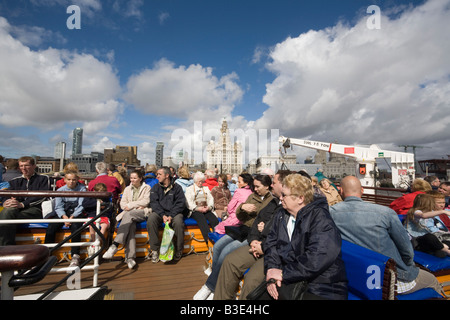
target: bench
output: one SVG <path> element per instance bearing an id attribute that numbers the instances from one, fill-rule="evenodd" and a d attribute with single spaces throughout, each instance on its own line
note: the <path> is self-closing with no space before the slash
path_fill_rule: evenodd
<path id="1" fill-rule="evenodd" d="M 342 257 L 345 264 L 348 281 L 349 300 L 415 300 L 438 299 L 443 299 L 444 297 L 431 289 L 423 289 L 413 293 L 404 295 L 397 294 L 396 285 L 396 266 L 395 261 L 388 257 L 368 249 L 345 240 L 342 240 Z"/>

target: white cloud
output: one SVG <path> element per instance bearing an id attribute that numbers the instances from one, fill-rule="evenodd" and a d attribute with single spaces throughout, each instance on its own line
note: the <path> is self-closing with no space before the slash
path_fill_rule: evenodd
<path id="1" fill-rule="evenodd" d="M 92 145 L 91 150 L 93 152 L 99 152 L 103 153 L 104 151 L 104 149 L 110 148 L 114 148 L 117 146 L 107 137 L 103 137 L 97 142 Z"/>
<path id="2" fill-rule="evenodd" d="M 448 22 L 450 18 L 450 1 L 439 1 L 433 0 L 413 9 L 407 9 L 391 18 L 382 11 L 381 30 L 371 30 L 366 27 L 366 21 L 369 16 L 363 16 L 353 27 L 340 23 L 333 27 L 316 31 L 312 30 L 277 44 L 270 54 L 271 62 L 266 66 L 277 76 L 274 81 L 266 85 L 267 89 L 263 101 L 270 107 L 254 125 L 262 128 L 273 127 L 282 128 L 282 134 L 298 138 L 307 137 L 324 141 L 337 141 L 347 144 L 389 143 L 393 146 L 400 144 L 414 144 L 439 143 L 442 147 L 440 154 L 447 154 L 450 145 L 448 131 L 450 120 L 450 59 L 450 42 L 448 36 Z"/>
<path id="3" fill-rule="evenodd" d="M 146 114 L 173 116 L 180 119 L 190 119 L 201 120 L 216 119 L 230 114 L 235 105 L 242 98 L 243 92 L 237 83 L 237 75 L 233 73 L 224 76 L 220 79 L 213 75 L 213 69 L 199 65 L 181 66 L 177 67 L 170 61 L 163 59 L 156 63 L 153 69 L 147 69 L 130 78 L 127 85 L 127 91 L 124 96 L 127 102 L 131 103 L 140 111 Z"/>
<path id="4" fill-rule="evenodd" d="M 123 108 L 117 99 L 121 90 L 118 79 L 111 65 L 97 60 L 94 56 L 49 48 L 45 50 L 34 51 L 13 37 L 8 32 L 10 26 L 4 18 L 0 17 L 0 125 L 7 127 L 16 127 L 31 126 L 43 129 L 53 129 L 66 123 L 82 123 L 88 128 L 92 123 L 100 126 L 95 130 L 100 130 L 115 120 Z"/>

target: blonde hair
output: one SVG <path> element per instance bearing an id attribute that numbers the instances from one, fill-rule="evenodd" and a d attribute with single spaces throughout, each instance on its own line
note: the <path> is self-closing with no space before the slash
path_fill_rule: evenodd
<path id="1" fill-rule="evenodd" d="M 70 173 L 79 175 L 78 174 L 78 167 L 76 163 L 70 162 L 64 166 L 63 173 L 66 175 Z"/>
<path id="2" fill-rule="evenodd" d="M 426 181 L 424 179 L 418 178 L 413 181 L 411 188 L 413 192 L 418 191 L 425 191 L 423 192 L 431 191 L 432 189 L 431 185 Z"/>
<path id="3" fill-rule="evenodd" d="M 300 196 L 304 197 L 305 204 L 308 204 L 314 201 L 314 192 L 311 180 L 299 174 L 295 173 L 294 174 L 290 174 L 283 179 L 282 185 L 287 188 L 291 190 L 291 195 Z"/>
<path id="4" fill-rule="evenodd" d="M 407 215 L 407 221 L 414 221 L 414 215 L 415 211 L 419 210 L 423 212 L 429 212 L 434 210 L 436 206 L 435 202 L 435 198 L 432 195 L 428 194 L 418 194 L 414 199 L 413 206 L 408 210 Z"/>
<path id="5" fill-rule="evenodd" d="M 179 177 L 186 179 L 189 179 L 190 177 L 190 175 L 188 169 L 184 166 L 183 166 L 178 169 L 178 173 Z"/>

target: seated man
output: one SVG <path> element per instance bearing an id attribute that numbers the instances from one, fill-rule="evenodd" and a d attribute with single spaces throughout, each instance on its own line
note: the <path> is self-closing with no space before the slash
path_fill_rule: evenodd
<path id="1" fill-rule="evenodd" d="M 116 177 L 112 176 L 108 176 L 107 167 L 106 163 L 102 162 L 98 162 L 95 166 L 97 174 L 98 174 L 96 178 L 90 181 L 88 188 L 89 191 L 94 191 L 94 188 L 97 183 L 103 183 L 107 186 L 107 191 L 112 193 L 113 203 L 117 203 L 119 195 L 122 191 L 120 184 Z"/>
<path id="2" fill-rule="evenodd" d="M 41 205 L 45 198 L 45 197 L 12 197 L 8 199 L 3 199 L 3 205 L 4 209 L 0 214 L 0 220 L 27 219 L 42 219 L 42 210 Z M 19 167 L 23 175 L 15 178 L 9 181 L 10 186 L 9 190 L 22 191 L 36 191 L 40 190 L 45 191 L 50 191 L 51 189 L 49 177 L 40 175 L 35 172 L 36 166 L 34 158 L 30 157 L 21 157 L 19 160 Z M 0 224 L 0 246 L 15 245 L 16 225 L 14 224 Z"/>
<path id="3" fill-rule="evenodd" d="M 148 218 L 147 225 L 150 245 L 152 252 L 151 259 L 153 263 L 157 263 L 159 259 L 160 240 L 159 239 L 159 229 L 161 222 L 165 224 L 168 223 L 173 227 L 176 239 L 174 260 L 179 261 L 182 255 L 184 243 L 184 217 L 183 215 L 186 211 L 186 199 L 182 187 L 174 182 L 171 176 L 169 167 L 162 167 L 157 172 L 157 177 L 159 182 L 152 187 L 150 195 L 150 206 L 152 210 Z"/>
<path id="4" fill-rule="evenodd" d="M 77 197 L 55 197 L 55 209 L 51 216 L 63 219 L 82 218 L 84 208 L 83 207 L 83 198 Z M 63 225 L 70 228 L 72 234 L 79 229 L 83 224 L 83 222 L 78 222 L 74 223 L 70 222 L 65 222 L 63 223 L 49 223 L 45 238 L 45 243 L 55 243 L 56 234 L 58 230 L 60 230 Z M 77 172 L 68 172 L 65 176 L 65 185 L 56 191 L 71 191 L 75 192 L 86 191 L 85 185 L 78 182 L 79 178 Z M 70 266 L 80 266 L 80 246 L 73 246 L 71 249 L 71 254 L 72 260 Z M 73 242 L 81 242 L 81 233 L 70 240 Z"/>
<path id="5" fill-rule="evenodd" d="M 392 258 L 396 263 L 397 267 L 398 289 L 398 294 L 406 294 L 414 292 L 427 287 L 432 288 L 442 294 L 442 288 L 435 276 L 428 272 L 417 267 L 414 262 L 414 252 L 408 235 L 395 212 L 391 209 L 380 205 L 364 202 L 361 198 L 363 191 L 360 181 L 355 176 L 348 176 L 341 180 L 341 195 L 344 201 L 330 207 L 330 213 L 338 228 L 340 230 L 342 239 L 346 240 Z"/>

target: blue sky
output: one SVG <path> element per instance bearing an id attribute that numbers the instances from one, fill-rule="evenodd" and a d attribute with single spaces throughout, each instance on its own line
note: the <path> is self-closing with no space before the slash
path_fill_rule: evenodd
<path id="1" fill-rule="evenodd" d="M 368 145 L 377 144 L 388 150 L 402 150 L 398 145 L 417 145 L 430 147 L 416 150 L 420 158 L 443 158 L 449 153 L 450 95 L 450 41 L 448 36 L 449 0 L 408 1 L 343 0 L 339 1 L 292 1 L 216 0 L 212 1 L 86 0 L 0 0 L 0 154 L 6 157 L 16 157 L 26 154 L 53 155 L 54 143 L 65 140 L 71 147 L 71 133 L 74 128 L 81 127 L 85 129 L 83 152 L 98 151 L 118 145 L 137 145 L 141 162 L 153 163 L 156 141 L 165 141 L 167 154 L 179 145 L 173 133 L 182 128 L 194 143 L 206 144 L 209 138 L 194 136 L 194 121 L 201 121 L 203 129 L 218 128 L 225 117 L 233 130 L 278 129 L 283 135 L 314 140 Z M 65 24 L 70 15 L 65 11 L 72 3 L 81 9 L 81 30 L 69 30 Z M 381 9 L 380 29 L 369 29 L 366 22 L 373 16 L 365 11 L 372 4 Z M 296 150 L 299 162 L 314 151 Z"/>

